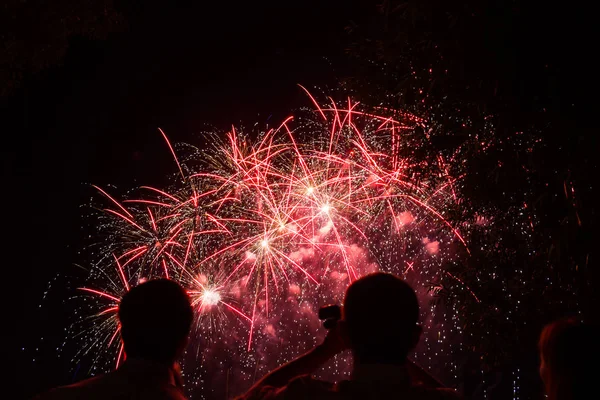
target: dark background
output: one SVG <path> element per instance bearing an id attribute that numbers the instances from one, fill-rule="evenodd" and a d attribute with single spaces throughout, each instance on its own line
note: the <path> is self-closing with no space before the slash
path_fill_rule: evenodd
<path id="1" fill-rule="evenodd" d="M 8 356 L 8 387 L 22 397 L 71 380 L 68 358 L 55 358 L 68 320 L 68 309 L 61 309 L 61 286 L 78 273 L 72 264 L 81 262 L 82 208 L 92 193 L 88 183 L 128 188 L 137 183 L 156 184 L 175 168 L 156 128 L 162 127 L 174 142 L 194 140 L 207 123 L 223 129 L 232 124 L 280 120 L 297 107 L 309 104 L 296 83 L 326 90 L 344 82 L 365 99 L 380 92 L 406 93 L 401 103 L 409 106 L 422 100 L 411 94 L 416 80 L 405 80 L 408 66 L 418 71 L 417 82 L 426 89 L 425 99 L 450 112 L 457 104 L 474 118 L 491 113 L 499 116 L 498 135 L 521 130 L 535 131 L 546 143 L 537 161 L 534 193 L 510 170 L 502 172 L 495 189 L 486 184 L 490 176 L 482 173 L 481 181 L 473 183 L 478 200 L 484 191 L 496 199 L 499 209 L 508 205 L 499 192 L 528 193 L 537 200 L 535 213 L 540 218 L 539 251 L 547 256 L 544 266 L 558 283 L 573 285 L 579 308 L 595 317 L 597 301 L 593 288 L 597 278 L 593 233 L 597 222 L 593 186 L 597 165 L 597 23 L 591 10 L 569 4 L 550 5 L 543 2 L 323 1 L 203 4 L 190 1 L 56 1 L 5 1 L 0 31 L 4 47 L 0 58 L 3 183 L 2 198 L 3 311 L 2 354 Z M 573 299 L 551 291 L 529 305 L 540 316 L 527 327 L 522 342 L 531 348 L 544 321 L 575 311 Z M 535 397 L 539 385 L 530 356 L 523 397 Z M 443 66 L 441 76 L 420 75 L 432 65 Z M 564 195 L 565 181 L 577 191 L 575 199 Z"/>

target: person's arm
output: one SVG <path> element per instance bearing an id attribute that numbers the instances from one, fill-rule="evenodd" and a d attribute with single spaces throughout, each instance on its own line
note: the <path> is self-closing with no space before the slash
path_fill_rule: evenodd
<path id="1" fill-rule="evenodd" d="M 317 346 L 308 352 L 292 361 L 289 362 L 274 370 L 265 376 L 251 388 L 249 392 L 252 392 L 266 386 L 277 387 L 282 387 L 287 385 L 290 381 L 299 376 L 311 374 L 315 371 L 331 358 L 340 352 L 346 349 L 346 346 L 340 326 L 337 326 L 329 331 L 323 343 Z"/>
<path id="2" fill-rule="evenodd" d="M 406 366 L 413 385 L 421 385 L 430 388 L 444 388 L 445 386 L 422 368 L 414 362 L 407 358 Z"/>
<path id="3" fill-rule="evenodd" d="M 293 379 L 302 375 L 312 374 L 314 372 L 322 365 L 335 355 L 335 353 L 330 353 L 323 345 L 319 345 L 308 352 L 292 361 L 285 364 L 269 373 L 258 382 L 255 386 L 266 386 L 281 387 L 286 385 Z"/>

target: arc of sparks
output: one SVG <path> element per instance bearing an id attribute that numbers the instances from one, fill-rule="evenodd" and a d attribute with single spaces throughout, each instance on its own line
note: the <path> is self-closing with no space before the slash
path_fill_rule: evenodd
<path id="1" fill-rule="evenodd" d="M 166 142 L 172 154 L 177 165 L 183 180 L 185 181 L 185 176 L 181 167 L 180 163 L 172 146 L 167 136 L 161 128 L 158 128 L 158 129 L 162 135 Z"/>

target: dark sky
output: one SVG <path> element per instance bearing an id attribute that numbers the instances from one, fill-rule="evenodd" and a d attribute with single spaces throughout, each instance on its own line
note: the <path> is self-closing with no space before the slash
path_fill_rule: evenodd
<path id="1" fill-rule="evenodd" d="M 76 254 L 82 242 L 81 207 L 93 193 L 88 184 L 114 184 L 124 190 L 138 183 L 151 184 L 176 171 L 172 159 L 157 129 L 163 128 L 173 141 L 194 142 L 207 123 L 223 129 L 243 121 L 248 125 L 287 116 L 294 108 L 309 104 L 297 84 L 335 87 L 336 68 L 331 65 L 342 51 L 339 43 L 350 18 L 361 18 L 360 8 L 348 9 L 342 1 L 269 2 L 257 5 L 252 2 L 215 2 L 207 7 L 203 2 L 174 1 L 170 2 L 124 2 L 116 4 L 127 24 L 119 31 L 97 40 L 79 36 L 71 37 L 63 61 L 24 79 L 18 89 L 2 100 L 3 141 L 2 148 L 3 177 L 2 204 L 4 212 L 3 253 L 3 304 L 7 305 L 3 317 L 2 342 L 14 362 L 18 392 L 30 394 L 47 386 L 65 382 L 68 365 L 55 359 L 53 345 L 59 345 L 66 318 L 59 312 L 62 293 L 55 287 L 66 282 L 61 277 L 43 301 L 44 292 L 59 272 L 78 274 L 72 263 L 83 261 Z"/>
<path id="2" fill-rule="evenodd" d="M 3 310 L 2 344 L 15 368 L 17 391 L 28 394 L 66 380 L 67 361 L 56 363 L 52 358 L 52 346 L 40 345 L 41 332 L 49 332 L 45 341 L 59 344 L 66 315 L 48 313 L 62 299 L 54 292 L 54 300 L 43 300 L 44 291 L 57 274 L 72 271 L 82 239 L 80 206 L 93 194 L 88 184 L 114 184 L 123 189 L 139 184 L 153 184 L 175 171 L 172 159 L 156 128 L 162 127 L 173 141 L 193 142 L 208 123 L 224 129 L 232 124 L 277 121 L 308 102 L 297 84 L 334 88 L 345 67 L 343 52 L 348 40 L 344 29 L 351 21 L 359 24 L 377 13 L 373 1 L 349 2 L 341 0 L 306 1 L 228 2 L 158 1 L 121 1 L 114 5 L 126 23 L 117 31 L 97 40 L 75 35 L 71 37 L 63 60 L 21 80 L 19 87 L 1 99 L 3 185 L 2 198 Z M 532 6 L 529 15 L 531 37 L 543 47 L 518 49 L 523 55 L 536 54 L 522 69 L 527 71 L 513 86 L 529 85 L 527 77 L 535 78 L 547 59 L 556 61 L 551 90 L 566 93 L 589 106 L 597 99 L 592 85 L 588 91 L 582 83 L 597 75 L 587 53 L 589 37 L 577 34 L 578 20 L 562 19 L 559 9 L 538 14 Z M 591 126 L 593 115 L 584 120 L 565 112 L 574 123 L 572 135 L 580 135 Z M 24 31 L 34 34 L 40 29 L 39 22 L 26 21 Z M 530 89 L 550 91 L 538 80 Z M 568 108 L 569 99 L 562 96 L 559 107 Z M 568 18 L 586 13 L 571 11 Z M 561 48 L 552 48 L 557 38 Z M 509 65 L 501 59 L 497 65 Z M 37 307 L 49 301 L 51 306 Z"/>

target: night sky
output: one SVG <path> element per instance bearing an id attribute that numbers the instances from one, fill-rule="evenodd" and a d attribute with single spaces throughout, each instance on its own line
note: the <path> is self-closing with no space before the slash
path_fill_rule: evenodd
<path id="1" fill-rule="evenodd" d="M 296 84 L 334 90 L 340 80 L 357 72 L 344 53 L 349 43 L 347 26 L 361 26 L 377 16 L 378 8 L 370 2 L 350 5 L 341 0 L 232 4 L 227 2 L 207 6 L 199 2 L 88 1 L 90 7 L 105 3 L 120 19 L 107 33 L 94 38 L 76 33 L 68 37 L 64 56 L 40 69 L 20 62 L 24 75 L 6 82 L 15 87 L 2 92 L 2 198 L 3 309 L 2 350 L 12 371 L 4 375 L 20 395 L 28 396 L 71 379 L 67 360 L 53 357 L 53 349 L 60 345 L 69 310 L 61 309 L 61 290 L 52 286 L 68 280 L 64 276 L 81 274 L 73 264 L 85 262 L 78 253 L 83 242 L 82 207 L 93 193 L 88 184 L 113 185 L 123 189 L 139 184 L 164 184 L 165 171 L 174 172 L 173 161 L 157 129 L 162 128 L 174 142 L 194 142 L 208 125 L 226 130 L 230 124 L 279 121 L 296 108 L 307 105 L 306 97 Z M 598 72 L 593 57 L 596 47 L 593 24 L 586 10 L 567 10 L 538 5 L 502 7 L 489 1 L 485 12 L 519 16 L 498 21 L 512 21 L 513 27 L 500 26 L 490 37 L 491 50 L 486 53 L 465 44 L 463 57 L 448 62 L 464 66 L 464 73 L 491 65 L 482 76 L 499 76 L 499 91 L 506 93 L 515 114 L 530 115 L 534 101 L 551 111 L 554 130 L 546 138 L 549 148 L 565 150 L 548 169 L 567 169 L 586 188 L 580 201 L 586 230 L 583 240 L 590 244 L 596 216 L 591 186 L 596 173 Z M 8 8 L 18 10 L 16 22 L 0 31 L 6 41 L 6 30 L 18 25 L 16 54 L 31 61 L 29 46 L 44 50 L 44 22 L 59 18 L 39 1 L 26 12 L 10 1 Z M 481 16 L 481 33 L 490 34 L 489 16 Z M 2 69 L 12 69 L 19 58 L 2 58 Z M 63 0 L 58 10 L 69 10 L 69 1 Z M 97 27 L 91 21 L 85 30 L 92 31 Z M 43 297 L 49 286 L 51 296 Z M 360 76 L 367 83 L 370 76 Z"/>

